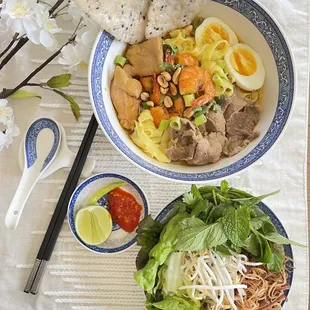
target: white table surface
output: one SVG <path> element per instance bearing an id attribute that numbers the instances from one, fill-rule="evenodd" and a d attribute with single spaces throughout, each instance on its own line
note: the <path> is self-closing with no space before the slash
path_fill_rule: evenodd
<path id="1" fill-rule="evenodd" d="M 69 88 L 69 93 L 75 96 L 80 104 L 82 116 L 79 122 L 75 122 L 67 103 L 57 96 L 49 92 L 41 92 L 43 99 L 19 100 L 9 100 L 14 109 L 16 121 L 22 133 L 10 148 L 0 154 L 0 309 L 36 309 L 40 310 L 57 309 L 96 309 L 143 310 L 144 294 L 133 280 L 134 262 L 138 248 L 134 247 L 123 254 L 107 257 L 94 254 L 81 247 L 71 235 L 67 222 L 64 223 L 59 239 L 40 288 L 40 292 L 35 296 L 23 293 L 24 287 L 51 216 L 68 173 L 68 169 L 61 170 L 37 184 L 28 201 L 18 227 L 15 231 L 7 231 L 4 226 L 4 217 L 21 176 L 17 161 L 17 153 L 22 136 L 30 123 L 36 118 L 44 116 L 56 118 L 65 128 L 70 148 L 77 151 L 92 112 L 88 96 L 86 74 L 73 78 L 73 84 Z M 288 0 L 259 0 L 270 10 L 281 25 L 289 39 L 295 59 L 298 76 L 298 86 L 294 112 L 287 130 L 279 143 L 260 163 L 230 180 L 231 185 L 252 191 L 256 195 L 281 188 L 281 194 L 266 199 L 266 203 L 272 208 L 282 221 L 290 237 L 303 243 L 308 243 L 308 231 L 306 191 L 308 90 L 309 84 L 309 2 L 305 0 L 292 1 Z M 189 186 L 160 179 L 140 170 L 119 154 L 107 140 L 99 128 L 90 152 L 97 162 L 94 173 L 105 172 L 113 172 L 123 174 L 137 181 L 142 187 L 149 199 L 151 212 L 155 214 L 174 198 L 188 190 Z M 0 74 L 0 87 L 12 87 L 46 58 L 47 53 L 28 43 L 16 58 Z M 294 247 L 296 266 L 293 284 L 285 310 L 307 310 L 309 289 L 308 250 Z M 38 81 L 68 71 L 55 62 L 50 65 L 37 76 Z"/>

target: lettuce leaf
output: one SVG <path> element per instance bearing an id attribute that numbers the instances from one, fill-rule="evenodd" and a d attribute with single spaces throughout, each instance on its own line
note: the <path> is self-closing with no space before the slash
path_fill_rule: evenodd
<path id="1" fill-rule="evenodd" d="M 153 288 L 155 285 L 156 277 L 159 264 L 155 259 L 150 259 L 147 263 L 145 267 L 139 270 L 134 273 L 134 277 L 136 281 L 141 287 L 145 291 L 151 294 L 153 293 Z"/>
<path id="2" fill-rule="evenodd" d="M 161 233 L 159 242 L 153 247 L 149 254 L 150 259 L 151 258 L 143 268 L 135 272 L 134 276 L 136 281 L 141 287 L 145 291 L 151 294 L 156 282 L 156 278 L 158 267 L 164 264 L 170 254 L 175 251 L 175 246 L 178 241 L 179 235 L 182 229 L 181 225 L 178 224 L 183 218 L 189 217 L 189 214 L 185 212 L 177 214 L 168 222 L 164 228 Z"/>
<path id="3" fill-rule="evenodd" d="M 191 300 L 187 299 L 183 297 L 173 296 L 169 296 L 163 300 L 162 301 L 150 304 L 147 304 L 147 306 L 151 305 L 155 307 L 156 309 L 167 310 L 199 310 L 201 306 L 200 302 L 195 302 Z"/>
<path id="4" fill-rule="evenodd" d="M 161 231 L 163 230 L 164 225 L 157 221 L 152 219 L 150 214 L 139 223 L 137 231 L 137 245 L 142 246 L 138 254 L 136 261 L 136 266 L 138 270 L 145 266 L 149 259 L 149 252 L 153 247 L 159 240 Z"/>
<path id="5" fill-rule="evenodd" d="M 182 228 L 179 223 L 181 220 L 190 216 L 188 213 L 184 212 L 183 213 L 179 213 L 172 218 L 165 227 L 162 232 L 160 238 L 159 242 L 154 246 L 150 252 L 150 257 L 153 257 L 161 266 L 165 262 L 169 255 L 173 252 L 175 252 L 175 246 L 179 239 L 179 236 L 182 230 Z"/>

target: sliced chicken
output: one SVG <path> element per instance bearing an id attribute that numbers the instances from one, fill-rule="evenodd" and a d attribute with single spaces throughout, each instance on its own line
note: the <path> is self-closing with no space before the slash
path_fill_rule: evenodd
<path id="1" fill-rule="evenodd" d="M 131 131 L 134 129 L 134 121 L 138 119 L 139 110 L 140 102 L 137 98 L 139 98 L 142 88 L 141 83 L 137 80 L 130 77 L 121 67 L 117 66 L 115 70 L 114 77 L 111 84 L 111 96 L 112 102 L 116 110 L 121 126 L 125 129 Z"/>
<path id="2" fill-rule="evenodd" d="M 159 36 L 155 38 L 152 38 L 142 43 L 133 45 L 129 47 L 127 51 L 125 56 L 128 60 L 132 68 L 132 76 L 149 76 L 154 73 L 159 73 L 164 70 L 159 66 L 163 61 L 163 55 L 162 40 Z"/>

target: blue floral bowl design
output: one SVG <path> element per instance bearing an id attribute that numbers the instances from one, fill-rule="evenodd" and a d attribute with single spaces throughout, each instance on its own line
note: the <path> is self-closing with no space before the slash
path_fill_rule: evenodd
<path id="1" fill-rule="evenodd" d="M 223 158 L 217 163 L 198 167 L 167 164 L 162 164 L 155 160 L 150 158 L 137 147 L 133 143 L 120 126 L 109 95 L 110 83 L 113 76 L 115 56 L 124 50 L 125 45 L 115 40 L 110 34 L 103 32 L 99 35 L 94 46 L 89 67 L 89 90 L 94 112 L 101 127 L 112 144 L 127 158 L 142 169 L 170 180 L 196 183 L 227 178 L 249 167 L 262 158 L 275 144 L 283 133 L 291 115 L 295 90 L 295 71 L 292 56 L 286 39 L 275 19 L 263 7 L 252 0 L 213 0 L 201 12 L 201 16 L 214 16 L 222 19 L 241 37 L 244 42 L 254 48 L 262 58 L 266 69 L 266 79 L 264 87 L 264 94 L 261 119 L 258 125 L 260 137 L 252 142 L 240 153 L 230 158 Z"/>

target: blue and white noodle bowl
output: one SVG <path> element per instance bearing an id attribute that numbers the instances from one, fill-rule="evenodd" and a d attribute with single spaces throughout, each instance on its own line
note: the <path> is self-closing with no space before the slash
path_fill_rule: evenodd
<path id="1" fill-rule="evenodd" d="M 135 145 L 120 124 L 110 96 L 110 84 L 113 77 L 115 67 L 114 62 L 115 56 L 122 53 L 126 45 L 114 40 L 112 36 L 105 32 L 100 33 L 94 45 L 89 68 L 89 89 L 94 112 L 101 127 L 112 144 L 126 157 L 138 166 L 149 172 L 171 180 L 195 183 L 217 180 L 231 176 L 249 167 L 262 158 L 275 144 L 284 131 L 292 111 L 293 102 L 296 85 L 295 73 L 292 55 L 283 33 L 274 18 L 263 8 L 252 0 L 216 0 L 211 2 L 205 7 L 201 8 L 201 16 L 206 17 L 211 16 L 219 18 L 229 25 L 243 41 L 257 51 L 263 61 L 266 72 L 266 77 L 264 85 L 261 118 L 255 129 L 260 132 L 260 136 L 234 157 L 220 159 L 217 163 L 200 166 L 190 166 L 161 163 L 145 154 L 139 147 Z"/>

